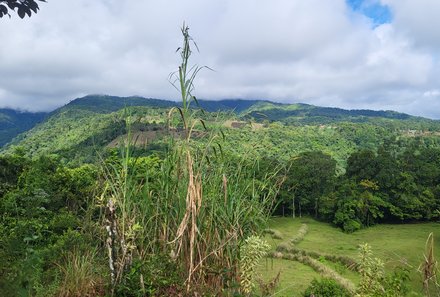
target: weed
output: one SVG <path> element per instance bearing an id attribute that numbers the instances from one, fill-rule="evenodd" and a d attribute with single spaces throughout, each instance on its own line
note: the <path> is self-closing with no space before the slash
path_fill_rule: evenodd
<path id="1" fill-rule="evenodd" d="M 85 253 L 81 253 L 77 250 L 74 250 L 69 253 L 63 263 L 59 264 L 59 268 L 61 272 L 61 281 L 56 296 L 63 297 L 87 297 L 104 296 L 105 292 L 104 281 L 95 267 L 96 267 L 96 251 L 93 250 Z"/>

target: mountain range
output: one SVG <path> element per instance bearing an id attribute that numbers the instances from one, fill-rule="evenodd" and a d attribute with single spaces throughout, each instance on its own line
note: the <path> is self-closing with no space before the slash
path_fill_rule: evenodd
<path id="1" fill-rule="evenodd" d="M 440 121 L 427 119 L 393 111 L 353 110 L 346 110 L 338 108 L 322 107 L 299 103 L 293 104 L 285 104 L 262 100 L 251 100 L 230 99 L 216 101 L 200 100 L 192 103 L 192 108 L 207 111 L 202 117 L 208 118 L 214 115 L 221 115 L 222 119 L 232 121 L 236 127 L 252 122 L 266 126 L 266 130 L 238 136 L 245 131 L 230 131 L 231 139 L 248 138 L 250 142 L 259 143 L 259 136 L 270 140 L 270 145 L 275 151 L 281 145 L 288 147 L 295 146 L 298 150 L 325 149 L 337 159 L 343 160 L 345 155 L 356 147 L 367 147 L 376 145 L 386 137 L 433 137 L 437 139 L 440 132 Z M 179 102 L 137 96 L 125 97 L 102 95 L 91 95 L 78 98 L 59 108 L 47 113 L 36 113 L 24 112 L 8 109 L 0 109 L 0 151 L 7 152 L 17 146 L 22 146 L 29 155 L 37 155 L 43 153 L 54 153 L 59 154 L 67 159 L 78 158 L 83 162 L 92 161 L 93 150 L 99 150 L 115 142 L 119 137 L 127 132 L 126 116 L 136 118 L 134 128 L 140 133 L 139 137 L 149 140 L 149 144 L 160 135 L 157 131 L 163 128 L 170 108 L 180 106 Z M 339 155 L 336 142 L 346 141 L 343 145 L 345 152 Z M 299 133 L 303 133 L 299 140 L 293 140 Z M 317 127 L 326 127 L 326 130 L 312 130 Z M 284 133 L 284 136 L 274 136 L 275 132 Z M 308 142 L 316 138 L 312 144 Z M 280 144 L 280 140 L 287 143 Z"/>

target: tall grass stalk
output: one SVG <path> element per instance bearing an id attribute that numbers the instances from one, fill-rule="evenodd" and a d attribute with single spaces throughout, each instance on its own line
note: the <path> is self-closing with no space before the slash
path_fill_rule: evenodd
<path id="1" fill-rule="evenodd" d="M 188 26 L 182 27 L 183 45 L 180 49 L 182 61 L 178 71 L 171 76 L 177 79 L 175 85 L 182 97 L 182 107 L 171 109 L 168 117 L 170 130 L 183 130 L 185 137 L 181 139 L 173 137 L 174 133 L 170 133 L 168 150 L 162 160 L 146 157 L 133 157 L 129 134 L 125 146 L 121 148 L 121 158 L 105 166 L 105 177 L 107 185 L 103 191 L 103 201 L 107 201 L 105 225 L 108 233 L 107 242 L 110 271 L 113 264 L 113 287 L 116 288 L 122 282 L 134 258 L 141 262 L 154 255 L 169 255 L 180 269 L 188 292 L 195 292 L 199 289 L 207 286 L 216 292 L 221 292 L 223 288 L 238 282 L 238 265 L 240 257 L 239 248 L 245 237 L 261 232 L 266 224 L 278 185 L 274 184 L 275 173 L 267 173 L 266 177 L 257 182 L 255 176 L 259 163 L 241 158 L 232 160 L 224 157 L 222 143 L 223 135 L 210 128 L 209 124 L 199 117 L 200 111 L 190 108 L 191 103 L 198 100 L 192 95 L 196 75 L 203 67 L 189 66 L 189 59 L 193 42 L 190 36 Z M 203 130 L 203 140 L 195 142 L 191 136 L 195 130 L 200 135 Z M 144 289 L 144 277 L 139 275 L 139 287 Z"/>
<path id="2" fill-rule="evenodd" d="M 246 168 L 239 163 L 234 169 L 231 164 L 220 158 L 216 158 L 214 151 L 217 144 L 221 151 L 220 136 L 213 132 L 208 132 L 206 145 L 202 147 L 197 147 L 192 143 L 191 135 L 198 123 L 207 131 L 205 123 L 194 111 L 190 110 L 190 103 L 197 100 L 192 93 L 194 89 L 194 80 L 197 74 L 203 67 L 195 66 L 189 67 L 188 64 L 191 53 L 191 43 L 195 44 L 189 34 L 189 29 L 185 24 L 182 28 L 183 44 L 180 49 L 182 61 L 178 71 L 178 78 L 183 109 L 178 108 L 186 137 L 177 149 L 182 168 L 185 168 L 184 179 L 186 186 L 185 205 L 183 215 L 173 241 L 176 253 L 185 264 L 187 289 L 189 290 L 194 282 L 200 284 L 207 281 L 211 285 L 221 285 L 221 277 L 213 277 L 215 274 L 209 276 L 208 270 L 215 268 L 225 271 L 232 271 L 235 277 L 239 255 L 237 247 L 244 236 L 257 231 L 268 214 L 269 196 L 274 193 L 270 191 L 269 195 L 262 197 L 261 192 L 262 188 L 271 188 L 267 185 L 261 185 L 258 190 L 252 175 L 255 173 L 255 168 Z"/>
<path id="3" fill-rule="evenodd" d="M 426 242 L 424 258 L 423 262 L 420 265 L 418 269 L 422 276 L 423 286 L 426 296 L 431 296 L 430 289 L 430 284 L 433 284 L 438 292 L 439 285 L 437 281 L 438 263 L 434 255 L 434 238 L 433 233 L 430 233 Z"/>

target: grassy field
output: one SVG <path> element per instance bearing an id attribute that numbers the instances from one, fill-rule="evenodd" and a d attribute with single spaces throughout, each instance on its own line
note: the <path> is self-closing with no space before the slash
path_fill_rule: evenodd
<path id="1" fill-rule="evenodd" d="M 293 237 L 303 223 L 307 224 L 308 232 L 303 241 L 297 244 L 298 248 L 309 251 L 314 251 L 327 254 L 340 255 L 356 258 L 358 254 L 358 244 L 369 243 L 375 256 L 382 259 L 385 263 L 388 272 L 397 266 L 406 266 L 410 271 L 410 284 L 414 293 L 409 296 L 418 296 L 422 288 L 420 275 L 417 271 L 418 266 L 422 262 L 426 240 L 430 232 L 434 232 L 435 244 L 439 248 L 440 240 L 436 235 L 440 227 L 438 223 L 409 224 L 391 225 L 387 224 L 379 225 L 350 234 L 345 233 L 329 224 L 316 221 L 310 218 L 273 218 L 270 222 L 270 228 L 280 231 L 284 239 L 272 239 L 268 234 L 266 238 L 274 248 L 280 243 Z M 298 262 L 280 259 L 268 259 L 259 267 L 259 272 L 264 280 L 270 280 L 281 270 L 280 282 L 274 296 L 302 296 L 302 292 L 314 278 L 320 278 L 319 274 L 309 267 Z M 336 271 L 341 275 L 357 284 L 359 280 L 358 274 L 334 263 L 323 261 L 327 265 Z M 439 249 L 435 249 L 436 257 L 440 258 Z"/>

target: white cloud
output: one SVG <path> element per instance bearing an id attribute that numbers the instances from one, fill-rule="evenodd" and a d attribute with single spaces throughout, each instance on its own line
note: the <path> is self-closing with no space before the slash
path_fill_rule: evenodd
<path id="1" fill-rule="evenodd" d="M 384 4 L 389 5 L 393 12 L 394 16 L 393 24 L 400 33 L 408 36 L 415 45 L 431 49 L 440 48 L 440 31 L 436 29 L 440 26 L 440 19 L 438 15 L 440 8 L 440 1 L 436 0 L 381 0 Z"/>
<path id="2" fill-rule="evenodd" d="M 21 20 L 17 17 L 0 19 L 0 36 L 2 43 L 0 54 L 0 106 L 10 106 L 40 110 L 52 108 L 64 104 L 74 97 L 90 93 L 105 93 L 117 95 L 138 95 L 163 98 L 177 98 L 178 94 L 167 81 L 168 74 L 176 69 L 180 57 L 175 52 L 181 41 L 179 28 L 185 20 L 202 52 L 194 54 L 194 62 L 214 68 L 215 72 L 203 71 L 197 79 L 196 96 L 206 98 L 261 98 L 287 102 L 300 102 L 348 108 L 392 109 L 440 118 L 440 109 L 436 112 L 438 96 L 424 97 L 425 92 L 440 89 L 438 58 L 436 54 L 440 37 L 434 27 L 439 22 L 432 11 L 440 11 L 438 1 L 422 0 L 424 5 L 408 0 L 380 0 L 392 8 L 394 22 L 373 28 L 369 19 L 349 9 L 344 0 L 277 0 L 271 1 L 195 0 L 181 1 L 175 0 L 151 1 L 105 0 L 87 1 L 52 0 L 42 4 L 40 12 L 29 19 Z M 429 21 L 433 26 L 428 30 Z"/>
<path id="3" fill-rule="evenodd" d="M 423 93 L 423 96 L 426 97 L 440 97 L 440 90 L 434 89 L 436 90 L 430 90 Z"/>

